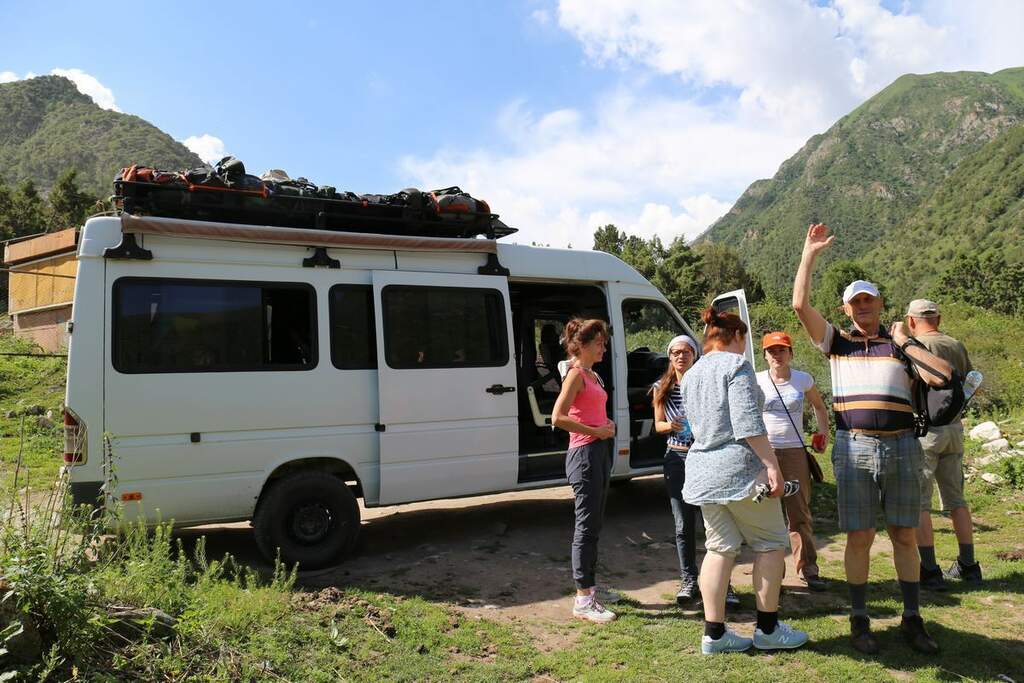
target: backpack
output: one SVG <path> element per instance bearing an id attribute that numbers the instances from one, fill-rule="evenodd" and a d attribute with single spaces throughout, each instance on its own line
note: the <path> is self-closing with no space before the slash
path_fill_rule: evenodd
<path id="1" fill-rule="evenodd" d="M 946 426 L 958 419 L 966 404 L 966 398 L 963 386 L 963 380 L 954 368 L 952 376 L 944 387 L 932 387 L 920 379 L 915 379 L 912 388 L 912 401 L 915 418 L 915 432 L 918 437 L 924 436 L 931 426 Z"/>

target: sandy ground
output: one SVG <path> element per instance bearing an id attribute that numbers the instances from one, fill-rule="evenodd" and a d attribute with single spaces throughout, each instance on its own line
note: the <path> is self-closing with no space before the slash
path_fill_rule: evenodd
<path id="1" fill-rule="evenodd" d="M 489 618 L 522 622 L 567 621 L 571 607 L 572 583 L 568 561 L 572 528 L 572 496 L 568 486 L 548 489 L 362 510 L 363 527 L 358 553 L 339 567 L 300 574 L 299 586 L 312 591 L 330 586 L 353 587 L 419 596 Z M 598 581 L 620 591 L 652 613 L 679 609 L 673 600 L 678 584 L 678 567 L 671 514 L 661 475 L 637 479 L 611 489 L 600 544 Z M 205 533 L 209 557 L 229 552 L 245 563 L 266 567 L 257 552 L 247 523 L 181 530 L 185 540 Z M 754 619 L 754 605 L 750 591 L 751 555 L 742 554 L 734 572 L 734 584 L 746 588 L 742 609 L 730 618 L 740 622 Z M 792 601 L 835 602 L 838 609 L 841 605 L 835 592 L 811 595 L 796 578 L 791 556 L 787 557 L 786 602 Z M 826 557 L 841 557 L 842 547 L 831 539 L 820 537 L 818 546 Z M 704 551 L 699 544 L 698 560 Z"/>

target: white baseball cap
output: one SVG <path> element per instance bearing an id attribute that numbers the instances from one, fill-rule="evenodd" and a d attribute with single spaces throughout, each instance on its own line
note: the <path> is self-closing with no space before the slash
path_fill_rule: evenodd
<path id="1" fill-rule="evenodd" d="M 868 294 L 876 298 L 880 297 L 879 289 L 873 283 L 863 280 L 855 280 L 848 285 L 844 291 L 842 299 L 844 304 L 848 304 L 853 298 L 859 294 L 864 293 Z"/>

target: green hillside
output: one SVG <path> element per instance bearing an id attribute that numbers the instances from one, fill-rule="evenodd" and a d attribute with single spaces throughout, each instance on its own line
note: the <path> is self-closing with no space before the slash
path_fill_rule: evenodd
<path id="1" fill-rule="evenodd" d="M 47 191 L 61 173 L 70 168 L 78 171 L 78 181 L 82 189 L 98 197 L 109 195 L 114 174 L 128 163 L 140 163 L 167 168 L 185 168 L 203 165 L 199 157 L 165 133 L 139 117 L 102 109 L 87 96 L 80 93 L 69 79 L 56 76 L 44 76 L 0 85 L 0 175 L 11 186 L 24 179 L 32 179 L 40 190 Z"/>
<path id="2" fill-rule="evenodd" d="M 961 254 L 973 254 L 981 258 L 991 255 L 1000 255 L 1009 263 L 1024 261 L 1024 124 L 1010 129 L 959 164 L 955 171 L 905 221 L 891 239 L 879 243 L 861 258 L 867 263 L 892 264 L 886 271 L 890 290 L 895 297 L 905 299 L 926 288 L 952 259 Z"/>
<path id="3" fill-rule="evenodd" d="M 987 249 L 1001 243 L 1011 228 L 1015 205 L 1019 210 L 1020 178 L 1015 187 L 988 156 L 1000 151 L 1009 169 L 1015 137 L 1003 134 L 1024 122 L 1024 67 L 991 74 L 968 72 L 903 76 L 820 135 L 813 136 L 798 153 L 783 163 L 774 178 L 753 182 L 728 214 L 714 224 L 700 239 L 736 245 L 749 269 L 772 291 L 789 288 L 808 222 L 825 221 L 838 233 L 836 243 L 827 255 L 829 259 L 870 257 L 865 262 L 870 269 L 890 273 L 876 260 L 900 252 L 929 249 L 953 254 L 957 248 L 939 243 L 932 231 L 938 215 L 956 206 L 961 219 L 943 216 L 941 224 L 960 231 L 969 212 L 960 193 L 975 192 L 978 207 L 994 202 L 988 219 L 972 218 L 973 237 L 956 242 L 976 245 L 983 232 Z M 907 226 L 915 226 L 915 240 L 908 240 Z M 990 176 L 987 185 L 974 176 L 982 172 Z M 995 208 L 1000 201 L 1006 206 L 1000 213 Z M 908 266 L 921 267 L 919 261 L 908 261 Z M 964 163 L 964 173 L 955 172 Z"/>

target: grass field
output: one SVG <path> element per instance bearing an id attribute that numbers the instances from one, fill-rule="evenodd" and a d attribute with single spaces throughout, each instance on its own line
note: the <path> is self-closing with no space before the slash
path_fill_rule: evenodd
<path id="1" fill-rule="evenodd" d="M 659 609 L 628 598 L 618 608 L 620 620 L 603 627 L 562 619 L 488 619 L 440 598 L 430 599 L 407 586 L 393 584 L 386 593 L 341 584 L 306 592 L 289 575 L 262 576 L 228 558 L 206 558 L 202 545 L 186 554 L 169 534 L 129 532 L 75 574 L 59 573 L 7 553 L 2 558 L 5 579 L 27 566 L 42 567 L 24 581 L 27 593 L 13 596 L 25 612 L 46 613 L 57 596 L 76 598 L 64 604 L 66 623 L 51 623 L 44 636 L 56 644 L 43 663 L 15 666 L 0 658 L 0 667 L 21 680 L 142 681 L 771 681 L 783 679 L 846 681 L 1024 681 L 1024 561 L 1001 553 L 1024 550 L 1024 471 L 993 464 L 987 470 L 1004 474 L 1004 484 L 989 485 L 970 467 L 967 491 L 974 513 L 978 557 L 984 568 L 987 583 L 973 591 L 960 586 L 942 595 L 923 594 L 924 615 L 943 652 L 932 659 L 913 653 L 898 637 L 900 601 L 890 553 L 879 543 L 873 562 L 868 605 L 884 650 L 876 657 L 861 656 L 847 644 L 846 586 L 834 580 L 825 594 L 784 594 L 783 618 L 810 633 L 813 641 L 799 652 L 702 657 L 698 652 L 703 623 L 697 613 L 676 610 L 667 592 Z M 58 412 L 64 368 L 61 359 L 0 357 L 0 410 L 39 405 Z M 20 447 L 33 484 L 45 489 L 56 471 L 59 428 L 39 427 L 35 417 L 24 417 L 24 444 L 20 438 L 22 417 L 0 418 L 3 483 L 10 485 L 14 459 Z M 161 608 L 177 619 L 175 635 L 167 640 L 151 636 L 126 640 L 112 635 L 104 614 L 107 605 Z M 842 537 L 835 527 L 835 491 L 827 458 L 821 458 L 828 481 L 816 487 L 813 501 L 818 535 L 831 540 L 820 550 L 823 575 L 842 577 Z M 936 515 L 936 547 L 943 565 L 956 555 L 956 544 L 948 518 Z M 1024 413 L 1002 418 L 1001 427 L 1014 444 L 1024 438 Z M 738 628 L 749 633 L 753 599 L 749 585 L 736 584 L 746 605 Z M 3 350 L 24 350 L 22 343 L 4 339 Z M 969 446 L 969 465 L 981 454 L 978 445 Z"/>

